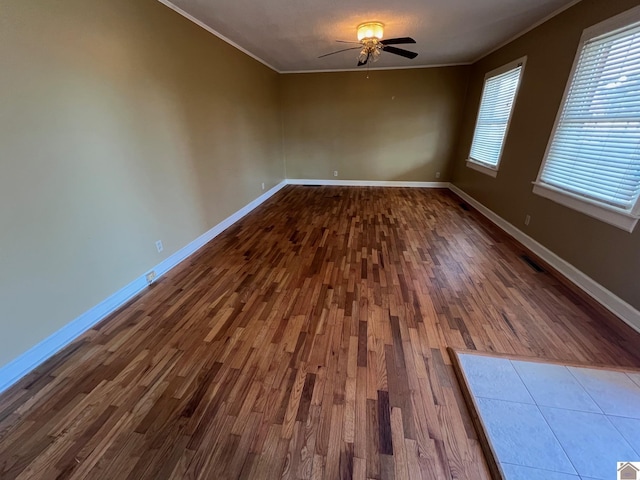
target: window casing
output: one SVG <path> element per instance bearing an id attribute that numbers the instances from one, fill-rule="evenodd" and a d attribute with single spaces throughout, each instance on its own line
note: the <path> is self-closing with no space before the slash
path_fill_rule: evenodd
<path id="1" fill-rule="evenodd" d="M 556 122 L 533 190 L 536 194 L 630 232 L 635 226 L 640 216 L 640 84 L 640 6 L 587 29 L 583 33 Z"/>
<path id="2" fill-rule="evenodd" d="M 523 57 L 488 73 L 485 78 L 472 144 L 467 163 L 468 167 L 494 177 L 497 175 L 503 149 L 527 57 Z"/>

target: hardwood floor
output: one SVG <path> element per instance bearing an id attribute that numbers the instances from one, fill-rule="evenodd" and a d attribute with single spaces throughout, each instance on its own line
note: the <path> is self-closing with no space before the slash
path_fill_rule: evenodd
<path id="1" fill-rule="evenodd" d="M 448 191 L 395 188 L 351 188 L 289 186 L 162 279 L 153 288 L 110 317 L 0 396 L 0 478 L 65 478 L 342 479 L 488 479 L 489 474 L 451 366 L 446 347 L 624 366 L 640 366 L 639 336 L 620 321 L 587 303 L 551 275 L 538 272 L 522 260 L 520 247 L 472 211 L 462 209 L 460 200 Z"/>

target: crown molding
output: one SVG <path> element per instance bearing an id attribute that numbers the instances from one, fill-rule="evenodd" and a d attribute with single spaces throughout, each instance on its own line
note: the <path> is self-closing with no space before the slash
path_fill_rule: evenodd
<path id="1" fill-rule="evenodd" d="M 280 70 L 215 30 L 181 8 L 172 3 L 170 0 L 157 0 L 157 1 L 235 48 L 279 74 L 329 73 L 346 72 L 358 72 L 367 71 L 367 69 L 359 68 L 331 69 L 297 70 Z M 383 67 L 369 68 L 368 71 L 401 70 L 451 67 L 472 65 L 507 45 L 583 0 L 573 0 L 572 2 L 558 9 L 519 33 L 483 54 L 473 61 L 452 63 L 408 66 L 396 67 Z"/>
<path id="2" fill-rule="evenodd" d="M 240 51 L 274 71 L 281 74 L 282 72 L 264 60 L 231 40 L 204 23 L 179 7 L 175 5 L 168 0 L 156 0 L 159 2 L 197 25 Z"/>
<path id="3" fill-rule="evenodd" d="M 323 73 L 350 72 L 358 72 L 367 71 L 367 69 L 359 68 L 335 69 L 303 70 L 280 70 L 275 67 L 264 60 L 220 33 L 173 3 L 169 0 L 157 0 L 157 1 L 215 36 L 225 42 L 279 74 Z M 471 65 L 474 62 L 472 62 L 408 66 L 396 67 L 385 67 L 369 68 L 368 71 L 397 70 L 401 70 L 431 68 L 436 68 Z"/>
<path id="4" fill-rule="evenodd" d="M 390 70 L 405 70 L 420 69 L 439 68 L 461 66 L 467 66 L 473 64 L 470 62 L 465 62 L 461 63 L 438 64 L 428 65 L 419 65 L 396 67 L 384 67 L 368 68 L 368 69 L 361 67 L 342 69 L 330 69 L 308 70 L 303 70 L 281 71 L 280 74 L 294 74 L 317 73 L 328 73 L 351 72 L 381 71 Z"/>
<path id="5" fill-rule="evenodd" d="M 483 54 L 472 62 L 470 63 L 474 64 L 521 37 L 558 15 L 572 7 L 583 0 L 574 0 L 566 5 L 556 10 L 512 37 L 493 48 L 489 51 Z"/>

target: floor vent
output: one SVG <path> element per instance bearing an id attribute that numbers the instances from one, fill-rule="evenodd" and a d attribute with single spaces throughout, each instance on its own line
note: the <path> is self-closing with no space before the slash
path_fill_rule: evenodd
<path id="1" fill-rule="evenodd" d="M 526 255 L 522 255 L 521 258 L 533 269 L 537 272 L 541 273 L 544 272 L 544 269 L 532 259 L 528 256 Z"/>
<path id="2" fill-rule="evenodd" d="M 302 186 L 306 187 L 319 187 L 322 185 L 310 184 L 306 184 Z"/>
<path id="3" fill-rule="evenodd" d="M 462 209 L 466 211 L 470 211 L 469 205 L 465 203 L 460 203 L 459 205 Z"/>

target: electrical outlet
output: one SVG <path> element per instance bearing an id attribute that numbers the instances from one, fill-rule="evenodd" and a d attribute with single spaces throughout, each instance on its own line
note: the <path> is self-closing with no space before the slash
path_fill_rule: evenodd
<path id="1" fill-rule="evenodd" d="M 163 244 L 161 240 L 159 240 L 155 242 L 156 248 L 157 248 L 157 252 L 159 253 L 163 251 Z"/>
<path id="2" fill-rule="evenodd" d="M 338 171 L 336 170 L 333 171 L 333 176 L 336 177 L 338 176 Z"/>
<path id="3" fill-rule="evenodd" d="M 145 277 L 148 284 L 152 284 L 154 281 L 156 277 L 156 275 L 155 271 L 151 270 L 153 271 L 148 272 Z"/>
<path id="4" fill-rule="evenodd" d="M 440 178 L 440 172 L 436 172 L 435 176 L 437 180 L 438 179 Z"/>
<path id="5" fill-rule="evenodd" d="M 529 225 L 530 221 L 531 218 L 529 214 L 527 214 L 525 218 L 524 224 L 527 226 Z"/>
<path id="6" fill-rule="evenodd" d="M 261 185 L 263 191 L 264 189 L 265 191 L 265 184 L 263 181 Z"/>

